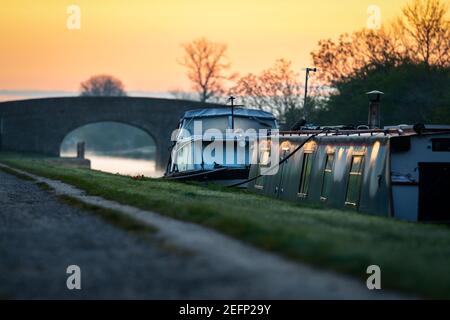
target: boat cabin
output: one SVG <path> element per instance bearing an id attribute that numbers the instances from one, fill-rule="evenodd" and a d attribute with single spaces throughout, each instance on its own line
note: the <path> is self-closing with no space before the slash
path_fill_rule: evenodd
<path id="1" fill-rule="evenodd" d="M 168 165 L 166 170 L 165 177 L 171 179 L 212 181 L 223 184 L 232 184 L 238 181 L 247 179 L 252 155 L 250 148 L 254 140 L 261 131 L 269 132 L 277 127 L 276 119 L 271 113 L 255 109 L 235 108 L 228 108 L 210 108 L 187 111 L 180 120 L 177 131 L 172 139 L 174 143 Z"/>
<path id="2" fill-rule="evenodd" d="M 449 203 L 450 193 L 450 126 L 425 125 L 413 126 L 402 125 L 386 127 L 382 129 L 371 129 L 347 130 L 329 128 L 305 129 L 289 132 L 280 132 L 275 138 L 279 140 L 279 153 L 280 165 L 275 175 L 260 175 L 261 168 L 268 165 L 264 163 L 257 163 L 251 166 L 248 189 L 256 193 L 293 201 L 314 203 L 322 203 L 330 207 L 351 209 L 369 214 L 386 216 L 411 221 L 433 221 L 446 222 L 450 221 L 450 207 Z M 266 150 L 258 147 L 257 156 L 261 157 Z M 286 157 L 298 148 L 284 163 Z"/>

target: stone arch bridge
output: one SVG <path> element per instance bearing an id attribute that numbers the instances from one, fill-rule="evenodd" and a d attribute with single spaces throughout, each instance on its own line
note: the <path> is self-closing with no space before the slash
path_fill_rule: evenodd
<path id="1" fill-rule="evenodd" d="M 152 137 L 156 145 L 156 165 L 158 169 L 164 169 L 169 157 L 170 135 L 177 125 L 179 119 L 186 110 L 199 108 L 217 107 L 221 105 L 179 100 L 130 97 L 65 97 L 61 98 L 46 98 L 4 102 L 0 103 L 0 150 L 31 152 L 54 156 L 59 156 L 61 143 L 68 133 L 87 124 L 108 121 L 123 123 L 142 129 Z"/>

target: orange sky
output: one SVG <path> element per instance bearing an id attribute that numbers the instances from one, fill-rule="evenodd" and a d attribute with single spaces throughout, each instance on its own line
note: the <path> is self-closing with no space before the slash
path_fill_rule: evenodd
<path id="1" fill-rule="evenodd" d="M 278 58 L 291 59 L 298 70 L 311 63 L 309 54 L 316 46 L 318 40 L 361 29 L 366 23 L 368 5 L 373 4 L 380 6 L 383 22 L 399 14 L 405 0 L 231 0 L 93 0 L 0 0 L 0 90 L 53 90 L 78 91 L 79 83 L 91 75 L 101 73 L 113 74 L 124 82 L 127 90 L 162 92 L 177 88 L 189 90 L 189 83 L 182 68 L 175 60 L 183 54 L 180 44 L 201 36 L 217 42 L 227 43 L 229 47 L 228 54 L 234 70 L 243 75 L 248 72 L 257 72 L 269 66 Z M 81 10 L 81 30 L 68 30 L 66 26 L 67 8 L 69 4 L 77 4 Z"/>

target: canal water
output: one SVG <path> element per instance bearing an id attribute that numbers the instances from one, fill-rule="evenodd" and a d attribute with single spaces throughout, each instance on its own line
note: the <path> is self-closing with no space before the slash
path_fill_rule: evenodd
<path id="1" fill-rule="evenodd" d="M 155 161 L 148 159 L 138 159 L 125 157 L 101 155 L 93 153 L 87 153 L 85 157 L 91 161 L 91 169 L 96 170 L 117 174 L 133 176 L 142 175 L 155 178 L 163 176 L 163 172 L 156 170 Z M 72 153 L 61 153 L 61 157 L 72 157 L 75 155 Z"/>
<path id="2" fill-rule="evenodd" d="M 161 177 L 163 173 L 156 170 L 155 165 L 156 147 L 154 139 L 146 132 L 138 128 L 126 124 L 114 122 L 100 122 L 98 123 L 88 124 L 72 131 L 65 137 L 61 145 L 60 156 L 65 157 L 76 157 L 77 142 L 85 142 L 85 157 L 91 161 L 91 169 L 131 176 L 143 175 L 147 177 Z"/>
<path id="3" fill-rule="evenodd" d="M 118 157 L 111 157 L 99 155 L 89 154 L 85 157 L 91 161 L 91 169 L 103 171 L 113 173 L 118 173 L 124 175 L 128 175 L 133 176 L 142 175 L 148 177 L 161 177 L 163 173 L 156 170 L 155 165 L 155 161 L 146 159 L 137 159 Z"/>

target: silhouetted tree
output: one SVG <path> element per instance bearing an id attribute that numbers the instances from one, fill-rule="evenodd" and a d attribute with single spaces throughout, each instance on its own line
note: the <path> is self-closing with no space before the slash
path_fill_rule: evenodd
<path id="1" fill-rule="evenodd" d="M 364 94 L 368 90 L 378 89 L 385 92 L 382 107 L 382 124 L 390 124 L 422 122 L 437 123 L 450 123 L 449 105 L 450 101 L 449 91 L 450 79 L 450 25 L 446 17 L 447 6 L 439 0 L 413 0 L 403 8 L 401 16 L 391 23 L 379 30 L 364 30 L 340 36 L 336 42 L 331 39 L 320 41 L 318 50 L 311 53 L 314 63 L 319 68 L 318 77 L 320 82 L 330 88 L 326 104 L 314 115 L 320 124 L 364 124 L 367 120 L 367 98 Z"/>
<path id="2" fill-rule="evenodd" d="M 450 66 L 450 22 L 445 18 L 447 6 L 439 0 L 414 0 L 403 8 L 402 15 L 393 22 L 383 27 L 379 30 L 370 30 L 366 29 L 349 34 L 342 34 L 337 41 L 330 39 L 319 41 L 319 49 L 311 53 L 314 64 L 320 69 L 319 78 L 323 83 L 333 85 L 347 79 L 352 79 L 356 77 L 365 78 L 370 71 L 382 67 L 398 66 L 404 63 L 422 63 L 445 67 Z"/>
<path id="3" fill-rule="evenodd" d="M 449 5 L 438 0 L 413 0 L 412 2 L 405 5 L 402 10 L 403 15 L 398 18 L 394 25 L 394 29 L 400 34 L 404 50 L 403 54 L 412 61 L 419 63 L 422 62 L 426 65 L 450 66 L 450 21 L 446 19 L 446 13 Z"/>
<path id="4" fill-rule="evenodd" d="M 240 96 L 244 103 L 248 106 L 272 112 L 285 127 L 288 128 L 304 115 L 303 104 L 303 83 L 300 82 L 300 75 L 293 70 L 291 61 L 280 59 L 275 62 L 273 66 L 267 69 L 262 71 L 259 75 L 249 74 L 240 78 L 231 90 L 231 94 Z M 315 95 L 315 86 L 309 86 L 311 94 L 307 104 L 313 109 L 317 102 L 314 97 Z"/>
<path id="5" fill-rule="evenodd" d="M 220 97 L 225 94 L 225 82 L 236 77 L 235 75 L 228 75 L 224 74 L 230 69 L 230 64 L 227 59 L 226 55 L 227 45 L 212 42 L 204 38 L 200 38 L 183 45 L 185 53 L 184 57 L 178 62 L 187 68 L 187 75 L 192 83 L 192 87 L 199 95 L 199 100 L 203 102 L 211 99 Z"/>
<path id="6" fill-rule="evenodd" d="M 363 80 L 357 78 L 349 79 L 337 84 L 338 94 L 330 95 L 324 108 L 317 110 L 315 115 L 316 123 L 323 125 L 351 124 L 355 125 L 367 123 L 368 111 L 368 100 L 365 93 L 374 89 L 379 89 L 385 93 L 381 102 L 381 125 L 392 125 L 405 123 L 409 124 L 422 123 L 450 124 L 450 77 L 450 69 L 437 66 L 427 66 L 423 63 L 419 64 L 411 63 L 405 63 L 398 66 L 379 68 L 369 71 L 367 78 Z"/>
<path id="7" fill-rule="evenodd" d="M 398 65 L 403 58 L 398 52 L 399 40 L 391 30 L 382 27 L 379 31 L 371 30 L 363 30 L 349 34 L 346 33 L 339 36 L 337 41 L 330 39 L 319 41 L 319 49 L 311 53 L 314 65 L 318 67 L 320 72 L 317 73 L 318 79 L 324 84 L 329 85 L 333 85 L 346 79 L 356 77 L 363 78 L 367 75 L 369 71 L 381 66 L 387 66 Z"/>
<path id="8" fill-rule="evenodd" d="M 120 80 L 112 76 L 108 75 L 97 75 L 91 77 L 87 80 L 81 83 L 81 96 L 126 96 L 126 93 L 124 89 L 124 86 Z"/>

